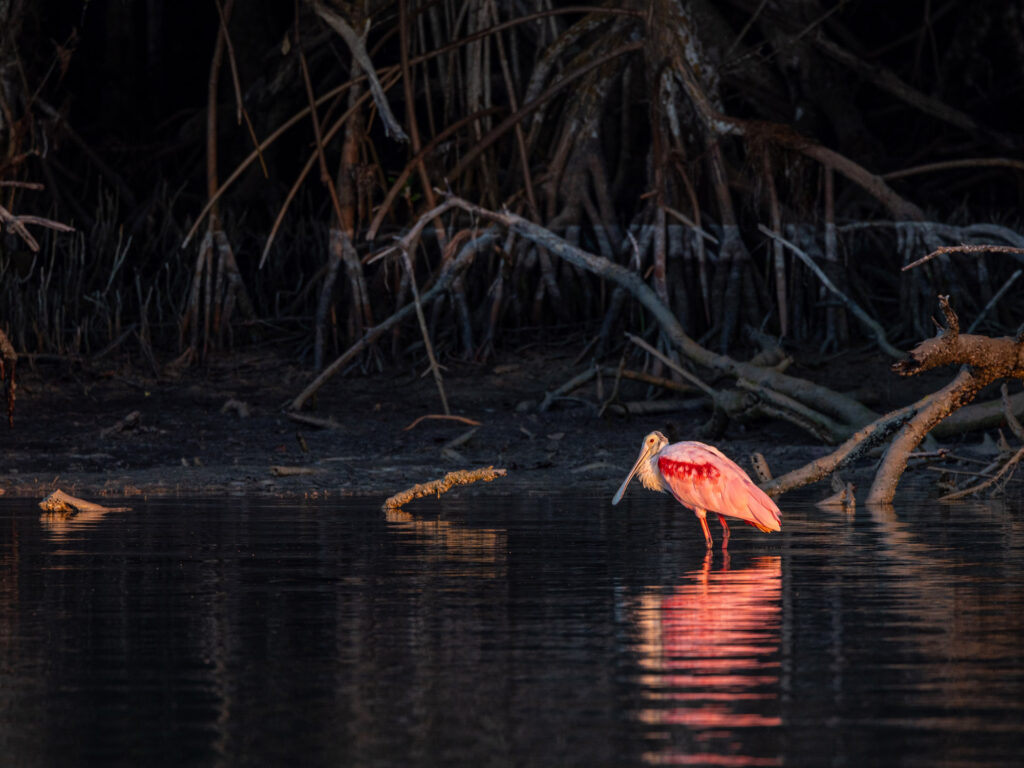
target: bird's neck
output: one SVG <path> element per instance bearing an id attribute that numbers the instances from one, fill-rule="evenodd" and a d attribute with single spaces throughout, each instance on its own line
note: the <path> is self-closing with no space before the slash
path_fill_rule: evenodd
<path id="1" fill-rule="evenodd" d="M 659 453 L 655 453 L 651 458 L 643 463 L 638 471 L 639 478 L 643 486 L 649 490 L 660 491 L 664 491 L 667 489 L 658 466 Z"/>

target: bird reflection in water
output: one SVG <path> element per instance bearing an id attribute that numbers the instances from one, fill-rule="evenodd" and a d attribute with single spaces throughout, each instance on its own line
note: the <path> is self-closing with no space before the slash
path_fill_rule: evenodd
<path id="1" fill-rule="evenodd" d="M 682 585 L 654 590 L 640 598 L 635 618 L 640 634 L 638 646 L 645 695 L 639 719 L 657 728 L 656 737 L 667 742 L 662 749 L 645 754 L 645 760 L 652 764 L 750 766 L 779 766 L 778 743 L 771 730 L 779 727 L 779 654 L 781 619 L 781 562 L 779 556 L 756 557 L 748 567 L 731 569 L 728 555 L 719 570 L 712 570 L 712 553 L 707 553 L 702 568 L 687 574 Z"/>

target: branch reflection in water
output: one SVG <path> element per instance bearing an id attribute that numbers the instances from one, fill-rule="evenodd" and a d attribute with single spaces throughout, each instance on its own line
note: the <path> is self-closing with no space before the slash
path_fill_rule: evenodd
<path id="1" fill-rule="evenodd" d="M 62 544 L 66 546 L 83 539 L 87 531 L 110 513 L 118 511 L 113 509 L 95 509 L 70 514 L 51 512 L 43 512 L 40 517 L 40 523 L 53 542 Z M 60 555 L 75 554 L 78 550 L 70 549 L 56 549 L 53 554 Z"/>
<path id="2" fill-rule="evenodd" d="M 641 598 L 635 613 L 644 697 L 639 719 L 659 729 L 652 736 L 667 743 L 662 749 L 646 753 L 645 760 L 651 764 L 773 766 L 782 763 L 775 753 L 773 736 L 764 732 L 781 727 L 779 714 L 781 607 L 782 585 L 780 556 L 756 557 L 748 567 L 731 569 L 728 554 L 718 570 L 712 570 L 714 554 L 708 552 L 701 568 L 685 575 L 684 583 L 669 590 L 655 588 Z"/>

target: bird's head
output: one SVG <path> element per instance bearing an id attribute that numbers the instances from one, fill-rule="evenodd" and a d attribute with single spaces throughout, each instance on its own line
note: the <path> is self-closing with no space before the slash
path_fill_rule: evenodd
<path id="1" fill-rule="evenodd" d="M 639 472 L 641 481 L 645 487 L 655 490 L 664 490 L 659 478 L 654 476 L 654 471 L 651 465 L 651 459 L 664 447 L 668 444 L 668 440 L 664 434 L 659 431 L 653 431 L 644 438 L 640 454 L 625 480 L 619 488 L 612 500 L 613 505 L 619 504 L 632 478 Z"/>

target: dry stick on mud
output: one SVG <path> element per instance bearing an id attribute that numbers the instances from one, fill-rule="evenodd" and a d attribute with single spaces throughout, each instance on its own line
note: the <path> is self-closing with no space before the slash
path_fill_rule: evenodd
<path id="1" fill-rule="evenodd" d="M 426 414 L 417 418 L 407 426 L 403 428 L 403 431 L 408 431 L 413 429 L 425 420 L 446 420 L 455 421 L 472 426 L 481 426 L 481 422 L 473 419 L 461 416 L 448 414 Z"/>
<path id="2" fill-rule="evenodd" d="M 482 219 L 496 222 L 540 246 L 573 265 L 622 286 L 653 315 L 672 344 L 694 363 L 732 377 L 741 378 L 784 394 L 830 417 L 833 423 L 831 438 L 836 441 L 843 440 L 860 427 L 875 420 L 879 415 L 854 399 L 820 385 L 767 368 L 735 360 L 727 355 L 717 354 L 700 345 L 686 333 L 672 311 L 662 303 L 640 275 L 623 266 L 578 248 L 543 227 L 515 214 L 495 212 L 451 195 L 446 201 Z"/>
<path id="3" fill-rule="evenodd" d="M 439 496 L 455 486 L 466 485 L 481 481 L 488 482 L 507 475 L 507 470 L 502 468 L 496 469 L 492 466 L 473 470 L 460 470 L 447 473 L 442 479 L 416 485 L 390 497 L 384 503 L 384 509 L 389 510 L 398 509 L 415 499 L 430 495 Z"/>

